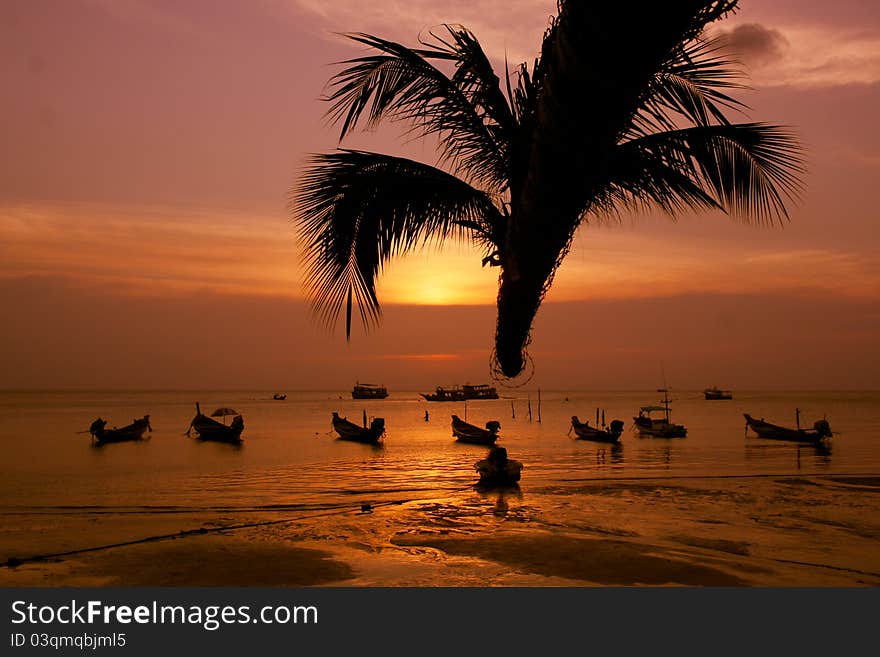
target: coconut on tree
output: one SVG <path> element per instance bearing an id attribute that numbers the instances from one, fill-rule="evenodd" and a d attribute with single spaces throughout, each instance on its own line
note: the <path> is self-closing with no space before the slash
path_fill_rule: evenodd
<path id="1" fill-rule="evenodd" d="M 295 192 L 293 206 L 305 255 L 307 291 L 315 312 L 332 327 L 343 314 L 349 338 L 354 305 L 367 326 L 381 318 L 375 282 L 385 262 L 432 240 L 467 239 L 483 249 L 483 264 L 500 268 L 495 353 L 501 375 L 512 378 L 523 372 L 533 319 L 580 226 L 630 211 L 657 208 L 673 216 L 686 211 L 718 210 L 746 221 L 769 223 L 787 220 L 786 202 L 798 195 L 802 170 L 800 147 L 789 129 L 761 122 L 732 122 L 727 115 L 747 109 L 729 93 L 741 87 L 739 72 L 725 53 L 721 39 L 706 35 L 706 27 L 736 10 L 738 0 L 679 0 L 675 2 L 560 0 L 535 60 L 499 77 L 476 37 L 463 26 L 446 25 L 416 48 L 360 32 L 346 37 L 371 49 L 368 54 L 343 62 L 344 68 L 330 80 L 328 115 L 341 126 L 340 141 L 359 127 L 374 128 L 383 121 L 403 121 L 417 138 L 435 137 L 439 144 L 439 167 L 392 155 L 343 148 L 313 157 Z"/>

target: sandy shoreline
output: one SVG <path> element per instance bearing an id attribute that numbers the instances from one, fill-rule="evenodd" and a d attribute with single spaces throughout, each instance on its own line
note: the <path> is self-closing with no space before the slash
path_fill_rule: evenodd
<path id="1" fill-rule="evenodd" d="M 210 533 L 136 544 L 0 569 L 1 586 L 486 586 L 676 585 L 685 586 L 880 586 L 880 477 L 829 475 L 767 478 L 708 478 L 688 480 L 613 480 L 503 493 L 463 492 L 379 508 L 368 514 L 352 512 L 306 518 L 310 514 L 237 512 L 140 514 L 15 512 L 6 514 L 0 536 L 0 555 L 3 559 L 66 551 L 200 528 Z M 288 518 L 293 522 L 216 532 L 229 525 Z"/>

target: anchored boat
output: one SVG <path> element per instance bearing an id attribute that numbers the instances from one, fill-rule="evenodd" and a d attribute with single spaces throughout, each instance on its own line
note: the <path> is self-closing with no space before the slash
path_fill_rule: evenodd
<path id="1" fill-rule="evenodd" d="M 796 408 L 796 420 L 798 427 L 793 429 L 766 422 L 762 419 L 758 420 L 748 414 L 744 414 L 746 422 L 746 433 L 750 428 L 759 438 L 800 442 L 819 443 L 833 435 L 828 422 L 825 418 L 814 422 L 812 430 L 800 428 L 800 410 Z"/>
<path id="2" fill-rule="evenodd" d="M 687 431 L 686 426 L 672 423 L 670 419 L 670 411 L 668 393 L 668 388 L 656 390 L 665 394 L 661 401 L 662 406 L 651 405 L 641 407 L 638 416 L 634 418 L 635 427 L 641 435 L 662 438 L 671 438 L 686 437 Z M 664 417 L 653 417 L 652 413 L 662 412 Z"/>
<path id="3" fill-rule="evenodd" d="M 89 431 L 96 445 L 118 442 L 142 440 L 145 432 L 148 431 L 152 432 L 149 415 L 145 415 L 143 418 L 134 420 L 130 425 L 119 428 L 106 429 L 107 422 L 101 418 L 97 418 L 90 426 Z"/>
<path id="4" fill-rule="evenodd" d="M 422 393 L 421 396 L 427 401 L 435 402 L 477 400 L 486 399 L 499 399 L 497 389 L 487 384 L 472 385 L 466 384 L 461 386 L 443 387 L 437 387 L 434 393 Z"/>
<path id="5" fill-rule="evenodd" d="M 385 432 L 385 423 L 384 418 L 374 418 L 369 427 L 363 426 L 363 427 L 349 421 L 345 418 L 340 417 L 337 412 L 332 412 L 332 426 L 338 435 L 339 439 L 350 441 L 372 444 L 377 444 Z"/>
<path id="6" fill-rule="evenodd" d="M 733 396 L 731 391 L 727 390 L 722 390 L 714 386 L 711 388 L 706 388 L 703 392 L 706 400 L 732 400 Z"/>
<path id="7" fill-rule="evenodd" d="M 452 414 L 452 432 L 459 442 L 484 445 L 492 445 L 498 440 L 498 433 L 501 427 L 500 422 L 492 420 L 486 423 L 486 428 L 484 429 L 461 420 L 457 415 Z"/>
<path id="8" fill-rule="evenodd" d="M 357 382 L 352 391 L 352 399 L 383 399 L 388 398 L 389 394 L 385 386 L 366 383 L 362 384 Z"/>
<path id="9" fill-rule="evenodd" d="M 240 443 L 244 425 L 242 416 L 233 409 L 226 407 L 219 408 L 212 413 L 212 418 L 201 413 L 199 403 L 196 401 L 196 413 L 185 435 L 191 435 L 192 430 L 196 432 L 196 437 L 201 440 L 232 443 Z M 228 415 L 234 415 L 232 422 L 228 425 L 213 419 L 213 417 L 224 417 Z"/>
<path id="10" fill-rule="evenodd" d="M 619 443 L 621 435 L 625 426 L 623 421 L 619 420 L 613 420 L 607 428 L 603 426 L 603 428 L 591 427 L 588 422 L 580 422 L 578 416 L 571 416 L 571 427 L 575 434 L 577 439 L 608 443 Z"/>

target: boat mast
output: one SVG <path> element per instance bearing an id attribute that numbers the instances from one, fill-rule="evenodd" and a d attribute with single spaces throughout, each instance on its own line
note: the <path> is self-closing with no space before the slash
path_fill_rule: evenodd
<path id="1" fill-rule="evenodd" d="M 665 417 L 666 424 L 669 425 L 670 423 L 668 391 L 668 386 L 665 374 L 665 368 L 661 359 L 660 365 L 661 371 L 661 375 L 663 380 L 664 388 L 662 389 L 658 389 L 658 392 L 663 392 L 664 396 L 663 403 L 664 403 Z"/>
<path id="2" fill-rule="evenodd" d="M 670 414 L 668 394 L 668 388 L 663 388 L 665 389 L 658 390 L 664 393 L 664 399 L 660 401 L 664 402 L 664 407 L 666 424 L 670 424 Z"/>

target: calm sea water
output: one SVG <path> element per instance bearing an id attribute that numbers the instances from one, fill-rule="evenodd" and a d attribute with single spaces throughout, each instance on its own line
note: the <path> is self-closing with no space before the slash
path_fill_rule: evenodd
<path id="1" fill-rule="evenodd" d="M 497 400 L 463 403 L 426 403 L 414 392 L 394 391 L 386 401 L 356 401 L 344 392 L 290 392 L 286 401 L 272 401 L 272 391 L 130 392 L 0 392 L 0 504 L 3 508 L 96 507 L 151 509 L 279 508 L 386 500 L 461 488 L 476 481 L 472 464 L 485 455 L 486 448 L 458 444 L 451 437 L 450 416 L 453 412 L 480 426 L 492 418 L 502 421 L 501 440 L 511 457 L 524 462 L 522 490 L 604 478 L 715 476 L 761 474 L 843 474 L 880 472 L 880 392 L 737 392 L 733 401 L 706 401 L 698 391 L 676 391 L 672 419 L 689 427 L 686 439 L 649 439 L 627 431 L 619 448 L 573 439 L 567 434 L 572 414 L 594 420 L 596 407 L 605 408 L 607 421 L 620 417 L 630 426 L 639 406 L 657 402 L 657 392 L 542 392 L 541 423 L 537 421 L 537 394 L 530 392 L 533 420 L 528 421 L 526 392 Z M 743 411 L 784 425 L 794 425 L 794 408 L 800 407 L 804 426 L 826 415 L 836 435 L 825 449 L 744 436 Z M 184 436 L 198 399 L 206 410 L 229 405 L 244 414 L 245 428 L 242 446 L 197 441 Z M 88 434 L 79 434 L 99 415 L 118 427 L 149 412 L 154 430 L 149 441 L 92 447 Z M 359 423 L 363 414 L 385 417 L 388 432 L 383 446 L 377 447 L 335 440 L 330 430 L 330 414 L 335 410 Z"/>

